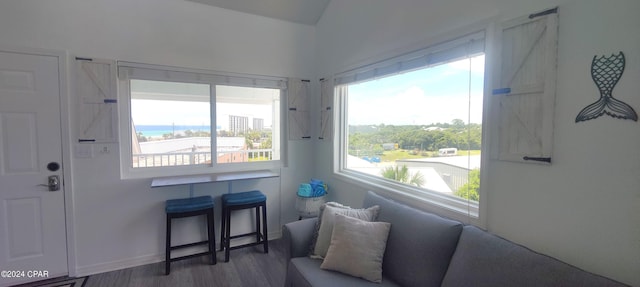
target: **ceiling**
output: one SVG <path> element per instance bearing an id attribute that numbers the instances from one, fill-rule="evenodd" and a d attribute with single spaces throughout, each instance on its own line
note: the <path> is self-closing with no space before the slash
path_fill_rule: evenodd
<path id="1" fill-rule="evenodd" d="M 218 7 L 261 16 L 278 19 L 291 22 L 315 26 L 323 13 L 326 7 L 331 0 L 187 0 Z"/>

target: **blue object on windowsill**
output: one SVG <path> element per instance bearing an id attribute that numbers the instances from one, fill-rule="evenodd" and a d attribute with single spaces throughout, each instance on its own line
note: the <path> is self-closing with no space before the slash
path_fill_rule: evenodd
<path id="1" fill-rule="evenodd" d="M 325 194 L 326 192 L 325 190 L 323 181 L 316 179 L 311 179 L 310 184 L 312 188 L 312 196 L 315 197 L 321 196 Z"/>
<path id="2" fill-rule="evenodd" d="M 302 197 L 312 197 L 313 191 L 313 190 L 310 184 L 307 183 L 303 183 L 302 185 L 301 183 L 298 189 L 298 193 L 297 194 Z"/>
<path id="3" fill-rule="evenodd" d="M 317 197 L 324 196 L 327 192 L 328 188 L 326 184 L 324 184 L 322 180 L 312 179 L 311 179 L 310 183 L 306 183 L 300 184 L 299 188 L 298 189 L 298 196 L 303 197 Z"/>

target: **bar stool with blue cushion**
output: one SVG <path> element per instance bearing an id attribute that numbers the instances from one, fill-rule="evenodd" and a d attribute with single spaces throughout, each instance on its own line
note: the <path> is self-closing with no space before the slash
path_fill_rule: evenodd
<path id="1" fill-rule="evenodd" d="M 213 265 L 217 263 L 215 251 L 214 208 L 214 202 L 211 196 L 200 196 L 189 198 L 167 200 L 165 205 L 166 217 L 166 251 L 165 272 L 167 276 L 170 272 L 170 262 L 206 255 L 211 255 L 211 264 Z M 175 218 L 179 218 L 195 216 L 206 215 L 207 219 L 208 238 L 204 241 L 175 246 L 171 246 L 171 220 Z M 208 244 L 208 251 L 174 258 L 171 258 L 170 253 L 171 250 L 190 247 L 203 244 Z"/>
<path id="2" fill-rule="evenodd" d="M 256 190 L 247 192 L 231 193 L 222 195 L 222 217 L 221 242 L 220 251 L 225 250 L 225 262 L 229 262 L 229 254 L 230 250 L 263 244 L 264 253 L 268 253 L 267 223 L 266 206 L 266 196 L 261 192 Z M 230 225 L 231 211 L 237 210 L 248 209 L 250 208 L 255 208 L 256 231 L 254 232 L 231 236 L 230 233 Z M 246 236 L 256 236 L 256 242 L 230 247 L 230 240 Z M 262 233 L 260 230 L 261 223 L 260 222 L 259 209 L 262 208 Z"/>

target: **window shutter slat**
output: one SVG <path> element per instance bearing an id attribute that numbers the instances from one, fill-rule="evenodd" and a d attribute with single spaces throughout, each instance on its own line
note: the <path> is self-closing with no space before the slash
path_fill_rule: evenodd
<path id="1" fill-rule="evenodd" d="M 293 140 L 310 139 L 310 112 L 309 110 L 310 82 L 299 79 L 290 78 L 288 81 L 288 117 L 289 139 Z"/>
<path id="2" fill-rule="evenodd" d="M 333 81 L 334 80 L 325 78 L 320 81 L 321 89 L 321 102 L 320 109 L 321 122 L 320 128 L 319 139 L 324 140 L 331 140 L 333 132 L 333 123 L 332 125 L 333 117 L 333 92 L 334 88 Z"/>
<path id="3" fill-rule="evenodd" d="M 81 142 L 117 142 L 117 95 L 115 89 L 115 63 L 112 61 L 79 58 L 75 60 L 76 82 L 75 86 L 78 99 L 78 106 L 79 116 L 77 124 L 78 130 L 78 140 Z"/>

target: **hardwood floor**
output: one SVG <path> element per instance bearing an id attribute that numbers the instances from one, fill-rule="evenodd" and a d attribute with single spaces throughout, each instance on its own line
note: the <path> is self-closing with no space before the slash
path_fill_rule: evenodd
<path id="1" fill-rule="evenodd" d="M 217 286 L 270 286 L 279 287 L 284 286 L 285 270 L 284 247 L 281 239 L 269 241 L 269 253 L 264 255 L 262 246 L 249 247 L 231 251 L 229 262 L 224 263 L 224 252 L 217 252 L 218 264 L 209 266 L 209 257 L 200 257 L 172 263 L 170 275 L 164 276 L 164 262 L 157 263 L 93 275 L 88 278 L 85 287 L 143 287 L 152 286 L 171 287 L 178 286 L 182 287 Z"/>

